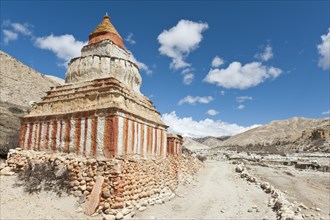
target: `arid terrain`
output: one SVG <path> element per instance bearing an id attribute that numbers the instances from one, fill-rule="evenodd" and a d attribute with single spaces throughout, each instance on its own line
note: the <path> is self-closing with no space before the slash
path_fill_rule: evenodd
<path id="1" fill-rule="evenodd" d="M 208 137 L 196 139 L 184 138 L 184 153 L 189 153 L 199 158 L 206 158 L 204 165 L 195 176 L 188 181 L 181 182 L 174 192 L 176 196 L 161 204 L 147 203 L 147 209 L 135 210 L 132 218 L 139 219 L 310 219 L 330 219 L 330 125 L 329 118 L 317 119 L 296 118 L 271 122 L 267 124 L 231 137 Z M 0 104 L 1 116 L 0 130 L 1 132 L 0 141 L 15 148 L 16 139 L 19 126 L 19 117 L 23 116 L 29 110 L 31 101 L 40 101 L 45 92 L 52 86 L 57 85 L 62 82 L 56 78 L 48 77 L 28 67 L 1 51 L 1 100 Z M 42 191 L 38 194 L 30 194 L 24 191 L 22 187 L 14 186 L 17 181 L 17 175 L 5 168 L 5 160 L 1 159 L 0 190 L 0 219 L 114 219 L 114 215 L 106 216 L 101 213 L 90 216 L 83 214 L 83 198 L 64 194 L 59 198 L 55 193 Z M 128 219 L 132 216 L 125 215 L 116 219 Z M 31 83 L 34 87 L 31 91 Z"/>
<path id="2" fill-rule="evenodd" d="M 216 158 L 207 160 L 197 175 L 187 183 L 183 184 L 175 191 L 176 197 L 171 200 L 159 205 L 149 205 L 144 212 L 136 211 L 134 218 L 139 219 L 276 219 L 278 212 L 274 211 L 274 207 L 270 204 L 271 194 L 264 192 L 258 185 L 241 178 L 234 170 L 242 160 L 229 160 L 223 155 Z M 263 181 L 267 181 L 273 187 L 284 193 L 289 202 L 293 205 L 292 210 L 297 211 L 302 214 L 305 219 L 330 219 L 330 202 L 330 177 L 329 172 L 323 172 L 312 170 L 300 170 L 290 166 L 261 166 L 245 161 L 245 166 L 249 173 Z M 59 197 L 53 193 L 45 192 L 31 195 L 23 191 L 21 187 L 13 187 L 17 176 L 1 176 L 1 219 L 103 219 L 102 214 L 91 217 L 84 215 L 79 207 L 79 199 L 72 196 L 65 196 Z M 16 207 L 14 213 L 11 207 Z"/>

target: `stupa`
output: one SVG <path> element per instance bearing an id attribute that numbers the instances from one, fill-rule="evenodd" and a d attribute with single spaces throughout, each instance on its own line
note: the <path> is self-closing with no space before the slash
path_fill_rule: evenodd
<path id="1" fill-rule="evenodd" d="M 166 157 L 167 145 L 167 127 L 162 121 L 152 102 L 140 92 L 142 80 L 138 66 L 130 59 L 130 55 L 125 48 L 121 37 L 111 22 L 109 16 L 105 15 L 102 21 L 89 36 L 89 42 L 81 49 L 81 56 L 71 60 L 68 67 L 65 84 L 51 88 L 41 102 L 35 104 L 28 115 L 22 118 L 20 140 L 20 148 L 28 150 L 74 153 L 90 157 L 103 157 L 110 158 L 123 155 L 138 155 L 144 157 Z"/>

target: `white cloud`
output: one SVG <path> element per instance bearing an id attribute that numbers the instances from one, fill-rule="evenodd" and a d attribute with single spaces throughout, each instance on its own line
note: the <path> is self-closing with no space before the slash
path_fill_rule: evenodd
<path id="1" fill-rule="evenodd" d="M 11 23 L 11 25 L 14 30 L 15 31 L 24 35 L 28 35 L 26 36 L 32 35 L 32 31 L 28 29 L 31 28 L 32 28 L 32 26 L 26 23 L 22 24 L 18 23 Z"/>
<path id="2" fill-rule="evenodd" d="M 239 103 L 242 103 L 248 100 L 252 100 L 253 98 L 249 96 L 238 96 L 240 97 L 236 97 L 236 101 Z"/>
<path id="3" fill-rule="evenodd" d="M 325 70 L 330 68 L 330 27 L 327 34 L 321 36 L 322 42 L 321 44 L 317 45 L 318 51 L 318 52 L 320 56 L 318 64 L 318 66 L 324 69 Z"/>
<path id="4" fill-rule="evenodd" d="M 131 54 L 130 59 L 132 62 L 136 63 L 140 70 L 145 72 L 147 75 L 151 76 L 153 72 L 152 71 L 146 64 L 141 62 L 136 59 L 131 51 L 127 50 L 130 54 Z"/>
<path id="5" fill-rule="evenodd" d="M 133 33 L 129 33 L 125 39 L 125 41 L 126 41 L 131 44 L 135 44 L 136 42 L 133 38 Z"/>
<path id="6" fill-rule="evenodd" d="M 234 124 L 230 124 L 219 120 L 215 121 L 211 119 L 206 119 L 198 121 L 195 121 L 190 117 L 179 118 L 174 110 L 174 112 L 162 114 L 162 118 L 166 125 L 170 125 L 169 130 L 187 137 L 199 137 L 212 136 L 217 137 L 230 135 L 231 136 L 245 131 L 257 127 L 261 125 L 253 125 L 249 127 L 245 127 Z"/>
<path id="7" fill-rule="evenodd" d="M 239 105 L 238 105 L 237 109 L 240 110 L 241 110 L 245 108 L 245 105 L 241 104 Z"/>
<path id="8" fill-rule="evenodd" d="M 184 74 L 190 73 L 195 71 L 195 69 L 193 68 L 185 68 L 184 71 L 183 69 L 181 73 Z"/>
<path id="9" fill-rule="evenodd" d="M 183 78 L 183 82 L 185 85 L 189 85 L 193 82 L 194 76 L 194 74 L 190 73 L 186 74 L 185 74 Z"/>
<path id="10" fill-rule="evenodd" d="M 329 110 L 321 113 L 321 114 L 325 115 L 329 115 L 330 113 L 330 108 Z"/>
<path id="11" fill-rule="evenodd" d="M 209 28 L 207 23 L 197 22 L 186 20 L 180 20 L 177 25 L 168 30 L 164 30 L 158 37 L 158 41 L 161 45 L 159 49 L 160 53 L 169 57 L 173 59 L 170 65 L 171 68 L 176 70 L 182 68 L 187 67 L 191 65 L 184 60 L 189 54 L 192 51 L 198 47 L 202 39 L 202 32 Z"/>
<path id="12" fill-rule="evenodd" d="M 54 36 L 52 33 L 51 35 L 44 37 L 40 37 L 36 38 L 35 42 L 35 46 L 41 49 L 49 50 L 53 52 L 59 59 L 63 60 L 65 65 L 69 62 L 72 58 L 80 56 L 80 52 L 82 48 L 87 42 L 79 41 L 77 41 L 74 37 L 74 36 L 67 34 L 58 36 Z"/>
<path id="13" fill-rule="evenodd" d="M 181 105 L 185 103 L 192 104 L 190 105 L 195 105 L 196 103 L 207 104 L 212 101 L 214 100 L 212 96 L 208 96 L 202 97 L 198 96 L 194 97 L 189 95 L 179 101 L 178 104 Z"/>
<path id="14" fill-rule="evenodd" d="M 27 23 L 22 24 L 20 23 L 13 23 L 9 20 L 5 20 L 2 22 L 2 26 L 7 28 L 2 30 L 4 36 L 3 41 L 5 45 L 9 43 L 9 41 L 13 41 L 18 39 L 19 35 L 31 36 L 32 35 L 32 31 L 30 30 L 32 27 L 33 26 Z"/>
<path id="15" fill-rule="evenodd" d="M 4 29 L 3 31 L 2 29 L 4 36 L 3 41 L 6 46 L 9 42 L 10 41 L 12 41 L 17 40 L 18 36 L 18 34 L 9 30 Z"/>
<path id="16" fill-rule="evenodd" d="M 227 88 L 245 89 L 256 86 L 264 81 L 269 78 L 273 79 L 278 77 L 282 72 L 282 70 L 278 68 L 266 66 L 259 62 L 254 62 L 248 63 L 242 66 L 240 62 L 235 61 L 230 64 L 227 68 L 223 69 L 211 69 L 203 81 Z"/>
<path id="17" fill-rule="evenodd" d="M 215 115 L 219 114 L 219 112 L 213 109 L 210 109 L 205 113 L 211 116 L 215 116 Z"/>
<path id="18" fill-rule="evenodd" d="M 212 67 L 216 68 L 222 65 L 223 63 L 224 65 L 224 60 L 218 56 L 215 56 L 212 61 Z"/>
<path id="19" fill-rule="evenodd" d="M 223 96 L 225 95 L 225 91 L 223 90 L 219 92 L 221 93 L 220 94 Z"/>
<path id="20" fill-rule="evenodd" d="M 261 60 L 262 61 L 266 61 L 270 60 L 273 56 L 272 48 L 269 44 L 267 45 L 266 45 L 263 52 L 261 53 L 256 54 L 255 56 L 256 58 Z"/>

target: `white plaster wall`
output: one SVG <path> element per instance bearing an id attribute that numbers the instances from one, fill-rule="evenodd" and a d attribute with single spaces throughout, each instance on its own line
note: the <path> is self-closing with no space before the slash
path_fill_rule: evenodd
<path id="1" fill-rule="evenodd" d="M 42 121 L 41 129 L 42 127 L 41 133 L 40 148 L 42 150 L 46 149 L 45 148 L 45 141 L 46 127 L 47 125 L 45 121 Z"/>
<path id="2" fill-rule="evenodd" d="M 165 130 L 161 132 L 163 132 L 163 149 L 164 155 L 163 153 L 163 158 L 165 158 L 167 153 L 167 134 Z"/>
<path id="3" fill-rule="evenodd" d="M 87 123 L 87 130 L 86 145 L 86 156 L 90 156 L 91 154 L 91 133 L 92 119 L 90 118 L 88 118 Z"/>
<path id="4" fill-rule="evenodd" d="M 70 120 L 71 129 L 70 127 L 70 139 L 69 148 L 69 152 L 75 152 L 74 149 L 75 146 L 74 145 L 76 136 L 75 131 L 75 120 L 76 119 L 72 118 Z"/>
<path id="5" fill-rule="evenodd" d="M 98 117 L 97 130 L 97 146 L 96 144 L 97 150 L 96 148 L 97 155 L 103 155 L 104 141 L 104 132 L 105 118 L 103 115 L 102 117 Z"/>
<path id="6" fill-rule="evenodd" d="M 85 118 L 82 118 L 81 121 L 81 132 L 79 146 L 80 144 L 80 154 L 84 153 L 83 152 L 83 149 L 85 137 Z"/>
<path id="7" fill-rule="evenodd" d="M 34 139 L 35 133 L 36 125 L 37 124 L 33 123 L 32 130 L 31 129 L 32 135 L 31 142 L 31 146 L 30 146 L 32 150 L 34 150 L 35 142 L 34 144 Z"/>
<path id="8" fill-rule="evenodd" d="M 73 61 L 69 66 L 66 75 L 66 80 L 68 83 L 72 83 L 85 81 L 89 81 L 95 79 L 113 77 L 120 81 L 124 84 L 130 88 L 132 88 L 135 92 L 140 93 L 140 89 L 142 81 L 141 76 L 137 67 L 131 64 L 129 61 L 116 59 L 113 60 L 109 57 L 87 56 L 89 57 L 82 57 Z"/>
<path id="9" fill-rule="evenodd" d="M 133 154 L 132 149 L 133 148 L 132 143 L 132 120 L 128 120 L 128 134 L 127 141 L 128 145 L 127 154 Z"/>
<path id="10" fill-rule="evenodd" d="M 146 157 L 147 155 L 147 125 L 143 124 L 144 128 L 144 137 L 143 152 L 143 157 Z"/>
<path id="11" fill-rule="evenodd" d="M 122 155 L 123 153 L 123 133 L 124 127 L 123 129 L 124 125 L 124 118 L 122 117 L 118 117 L 118 140 L 117 144 L 118 142 L 117 153 L 118 155 Z"/>
<path id="12" fill-rule="evenodd" d="M 59 150 L 61 142 L 60 137 L 60 127 L 61 121 L 57 121 L 57 126 L 56 141 L 56 146 L 57 152 Z"/>
<path id="13" fill-rule="evenodd" d="M 49 136 L 48 140 L 47 147 L 50 152 L 51 149 L 51 144 L 52 140 L 51 142 L 52 136 L 52 132 L 53 126 L 52 128 L 52 123 L 51 121 L 49 125 L 49 129 L 48 138 Z"/>
<path id="14" fill-rule="evenodd" d="M 138 132 L 139 134 L 138 130 L 139 126 L 138 128 L 138 123 L 136 122 L 134 122 L 134 154 L 138 154 L 138 149 L 139 143 L 138 140 L 139 142 Z"/>
<path id="15" fill-rule="evenodd" d="M 64 151 L 65 143 L 65 133 L 67 124 L 66 121 L 63 121 L 62 124 L 62 136 L 60 142 L 60 149 L 59 147 L 60 151 L 64 152 L 62 151 Z"/>
<path id="16" fill-rule="evenodd" d="M 152 128 L 152 156 L 156 156 L 154 155 L 155 147 L 155 130 L 156 129 Z"/>

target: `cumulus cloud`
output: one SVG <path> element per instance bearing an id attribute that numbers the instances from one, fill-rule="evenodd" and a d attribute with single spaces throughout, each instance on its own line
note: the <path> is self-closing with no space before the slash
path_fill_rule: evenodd
<path id="1" fill-rule="evenodd" d="M 163 32 L 159 35 L 157 39 L 160 44 L 159 52 L 163 55 L 165 55 L 173 59 L 169 67 L 175 70 L 182 68 L 187 67 L 191 65 L 184 60 L 189 54 L 192 51 L 198 47 L 202 39 L 202 32 L 209 28 L 207 23 L 190 21 L 188 20 L 180 20 L 177 25 L 173 27 L 168 30 L 163 30 Z"/>
<path id="2" fill-rule="evenodd" d="M 163 114 L 162 117 L 163 121 L 170 126 L 169 129 L 171 131 L 177 133 L 186 137 L 201 137 L 212 136 L 216 137 L 225 136 L 231 136 L 245 131 L 257 127 L 261 125 L 254 125 L 247 127 L 240 126 L 236 124 L 231 124 L 218 120 L 206 119 L 198 121 L 193 120 L 191 117 L 187 117 L 181 118 L 177 116 L 175 110 L 174 112 Z"/>
<path id="3" fill-rule="evenodd" d="M 12 28 L 17 32 L 22 34 L 25 35 L 32 35 L 32 31 L 28 29 L 32 27 L 32 26 L 26 23 L 25 24 L 15 23 L 11 23 Z"/>
<path id="4" fill-rule="evenodd" d="M 189 95 L 185 97 L 178 102 L 179 106 L 180 105 L 187 103 L 193 105 L 197 104 L 195 103 L 207 104 L 212 101 L 214 100 L 212 96 L 208 96 L 202 97 L 198 96 L 194 97 Z"/>
<path id="5" fill-rule="evenodd" d="M 3 41 L 5 45 L 9 43 L 11 41 L 17 40 L 20 34 L 21 35 L 28 36 L 32 36 L 32 30 L 33 26 L 27 23 L 21 24 L 23 23 L 18 23 L 16 22 L 14 23 L 9 20 L 5 20 L 2 22 L 2 26 L 6 28 L 2 30 L 4 37 L 3 36 Z"/>
<path id="6" fill-rule="evenodd" d="M 41 49 L 49 50 L 54 53 L 60 59 L 64 61 L 64 65 L 68 65 L 67 64 L 72 58 L 80 56 L 80 52 L 82 48 L 87 42 L 80 41 L 76 40 L 74 36 L 72 35 L 67 34 L 63 35 L 55 36 L 53 34 L 44 37 L 40 37 L 36 38 L 35 42 L 35 46 Z"/>
<path id="7" fill-rule="evenodd" d="M 252 100 L 253 98 L 249 96 L 238 96 L 240 97 L 236 97 L 236 101 L 239 103 L 242 103 L 248 100 Z"/>
<path id="8" fill-rule="evenodd" d="M 185 85 L 189 85 L 193 82 L 194 76 L 194 74 L 192 73 L 187 73 L 189 74 L 185 74 L 183 78 L 183 82 Z"/>
<path id="9" fill-rule="evenodd" d="M 330 113 L 330 109 L 327 111 L 325 111 L 320 114 L 324 115 L 329 115 Z"/>
<path id="10" fill-rule="evenodd" d="M 212 61 L 211 66 L 212 64 L 212 67 L 216 68 L 222 65 L 223 63 L 224 65 L 224 60 L 218 56 L 215 56 Z"/>
<path id="11" fill-rule="evenodd" d="M 271 59 L 272 57 L 273 59 L 273 55 L 272 48 L 269 44 L 264 47 L 264 51 L 262 53 L 258 53 L 255 55 L 255 59 L 256 58 L 262 61 L 267 61 Z"/>
<path id="12" fill-rule="evenodd" d="M 131 54 L 130 59 L 132 62 L 136 63 L 140 70 L 145 72 L 147 75 L 151 76 L 153 72 L 152 71 L 149 67 L 149 66 L 144 63 L 141 62 L 136 59 L 131 51 L 127 50 L 130 54 Z"/>
<path id="13" fill-rule="evenodd" d="M 245 89 L 256 86 L 261 83 L 270 78 L 274 79 L 281 75 L 282 71 L 281 69 L 270 66 L 270 67 L 266 66 L 259 62 L 253 62 L 243 65 L 239 62 L 235 61 L 236 62 L 232 62 L 227 68 L 218 69 L 220 68 L 211 69 L 203 81 L 221 86 L 228 89 L 231 88 L 241 89 Z"/>
<path id="14" fill-rule="evenodd" d="M 325 70 L 330 68 L 330 27 L 327 34 L 321 36 L 322 41 L 323 42 L 318 45 L 317 46 L 318 52 L 320 56 L 319 59 L 318 66 L 324 69 Z"/>
<path id="15" fill-rule="evenodd" d="M 136 42 L 133 38 L 133 33 L 129 33 L 125 39 L 125 41 L 126 41 L 131 44 L 135 44 Z"/>
<path id="16" fill-rule="evenodd" d="M 205 113 L 211 116 L 215 116 L 215 115 L 219 114 L 219 112 L 213 109 L 210 109 Z"/>
<path id="17" fill-rule="evenodd" d="M 5 30 L 2 30 L 4 36 L 3 39 L 4 44 L 6 45 L 10 42 L 8 41 L 12 41 L 17 40 L 18 36 L 18 34 L 12 31 L 4 29 Z"/>
<path id="18" fill-rule="evenodd" d="M 221 93 L 220 94 L 223 96 L 225 95 L 225 91 L 223 90 L 219 92 Z"/>
<path id="19" fill-rule="evenodd" d="M 239 104 L 237 108 L 239 110 L 241 110 L 245 108 L 245 105 L 241 104 Z"/>

